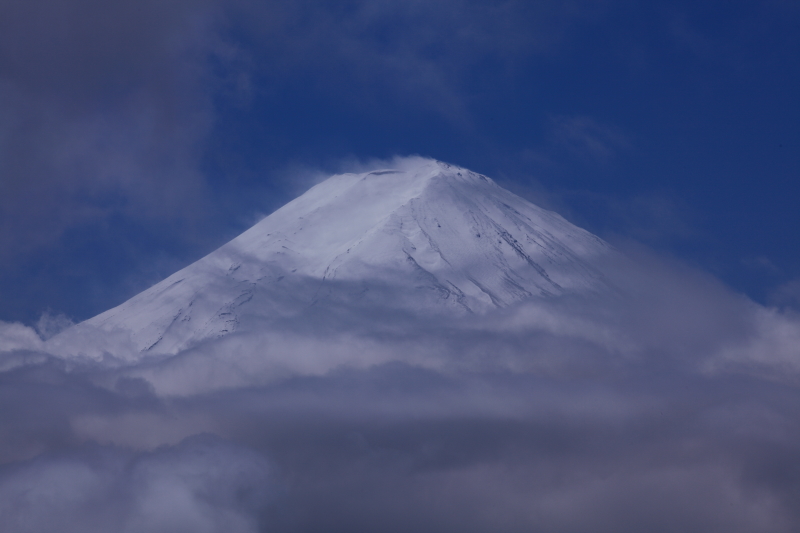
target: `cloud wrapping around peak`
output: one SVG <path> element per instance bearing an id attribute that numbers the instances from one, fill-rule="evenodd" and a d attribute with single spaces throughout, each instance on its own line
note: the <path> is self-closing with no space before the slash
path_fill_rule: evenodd
<path id="1" fill-rule="evenodd" d="M 14 531 L 46 530 L 55 519 L 79 530 L 307 531 L 577 531 L 703 530 L 713 532 L 792 531 L 800 519 L 794 505 L 800 473 L 790 467 L 800 455 L 800 396 L 797 391 L 799 322 L 795 315 L 759 306 L 689 267 L 633 249 L 623 261 L 604 268 L 618 292 L 614 296 L 534 300 L 484 315 L 453 320 L 378 312 L 377 308 L 321 308 L 284 321 L 273 329 L 203 342 L 173 356 L 115 357 L 126 345 L 110 336 L 102 359 L 71 356 L 69 349 L 90 348 L 97 336 L 75 337 L 59 345 L 60 355 L 46 353 L 63 334 L 45 342 L 25 326 L 3 323 L 0 421 L 8 438 L 0 445 L 0 488 L 3 520 Z"/>

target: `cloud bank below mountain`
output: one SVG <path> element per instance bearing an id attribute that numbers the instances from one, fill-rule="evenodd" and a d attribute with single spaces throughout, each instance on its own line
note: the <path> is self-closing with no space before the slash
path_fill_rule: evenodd
<path id="1" fill-rule="evenodd" d="M 759 306 L 703 273 L 632 247 L 623 262 L 604 267 L 620 291 L 612 298 L 567 298 L 524 302 L 486 315 L 452 321 L 340 309 L 308 315 L 304 325 L 288 322 L 265 337 L 262 355 L 240 349 L 254 340 L 232 336 L 199 344 L 176 355 L 126 362 L 113 356 L 117 347 L 109 340 L 106 358 L 98 361 L 52 354 L 34 331 L 17 324 L 2 324 L 2 424 L 7 437 L 0 448 L 3 521 L 15 531 L 49 530 L 51 519 L 85 531 L 233 530 L 242 531 L 580 531 L 792 531 L 800 518 L 793 504 L 799 495 L 800 397 L 798 393 L 800 320 L 792 311 Z"/>

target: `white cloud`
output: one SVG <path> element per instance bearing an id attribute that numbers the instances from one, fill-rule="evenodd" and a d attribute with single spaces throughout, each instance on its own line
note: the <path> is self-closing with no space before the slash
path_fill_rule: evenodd
<path id="1" fill-rule="evenodd" d="M 42 340 L 35 330 L 22 324 L 5 322 L 0 321 L 0 355 L 4 352 L 10 352 L 18 350 L 40 350 L 43 346 Z"/>

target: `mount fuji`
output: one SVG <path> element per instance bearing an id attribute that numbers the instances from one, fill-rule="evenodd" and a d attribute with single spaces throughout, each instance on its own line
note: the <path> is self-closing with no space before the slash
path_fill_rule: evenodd
<path id="1" fill-rule="evenodd" d="M 275 329 L 289 321 L 301 322 L 310 314 L 325 308 L 335 316 L 359 308 L 374 316 L 412 315 L 418 318 L 476 316 L 523 301 L 602 292 L 608 287 L 596 263 L 613 251 L 603 240 L 506 190 L 487 177 L 459 167 L 432 160 L 419 158 L 404 161 L 400 168 L 334 175 L 307 191 L 220 248 L 122 304 L 76 326 L 53 339 L 57 345 L 60 338 L 80 331 L 124 336 L 134 355 L 173 355 L 204 342 L 240 334 Z"/>

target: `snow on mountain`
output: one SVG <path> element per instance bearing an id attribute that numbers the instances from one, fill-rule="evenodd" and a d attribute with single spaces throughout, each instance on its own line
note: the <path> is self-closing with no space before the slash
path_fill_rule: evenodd
<path id="1" fill-rule="evenodd" d="M 386 309 L 422 316 L 480 314 L 530 298 L 548 298 L 603 290 L 602 274 L 592 264 L 611 251 L 605 242 L 554 213 L 538 207 L 504 189 L 485 176 L 437 161 L 418 159 L 402 168 L 332 176 L 281 208 L 217 250 L 115 308 L 74 327 L 71 336 L 83 329 L 127 336 L 135 353 L 174 354 L 204 340 L 219 338 L 237 332 L 256 331 L 285 319 L 300 319 L 316 307 Z"/>

